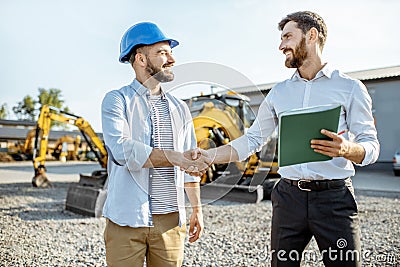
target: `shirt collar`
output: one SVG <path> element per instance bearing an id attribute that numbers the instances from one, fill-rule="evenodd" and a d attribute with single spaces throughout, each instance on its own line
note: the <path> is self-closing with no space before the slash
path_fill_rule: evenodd
<path id="1" fill-rule="evenodd" d="M 319 73 L 321 73 L 320 76 L 324 75 L 328 78 L 330 79 L 332 76 L 333 70 L 327 62 L 324 67 L 321 69 Z M 318 73 L 317 76 L 318 78 Z"/>
<path id="2" fill-rule="evenodd" d="M 325 76 L 330 79 L 332 75 L 333 71 L 328 63 L 326 63 L 322 69 L 318 72 L 313 80 L 316 79 L 321 78 L 319 77 Z M 298 68 L 292 76 L 291 79 L 293 81 L 299 80 L 303 80 L 303 79 L 300 75 L 298 70 Z"/>
<path id="3" fill-rule="evenodd" d="M 144 86 L 135 78 L 131 84 L 130 85 L 136 92 L 138 95 L 143 96 L 149 96 L 150 94 L 149 90 Z M 161 98 L 164 100 L 166 97 L 165 92 L 164 92 L 161 87 Z"/>

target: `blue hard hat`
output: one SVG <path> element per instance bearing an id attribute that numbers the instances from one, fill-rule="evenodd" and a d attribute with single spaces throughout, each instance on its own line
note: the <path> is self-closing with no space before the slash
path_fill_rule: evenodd
<path id="1" fill-rule="evenodd" d="M 129 57 L 132 50 L 135 46 L 142 45 L 149 45 L 160 42 L 164 41 L 168 41 L 171 48 L 176 46 L 180 43 L 173 39 L 166 37 L 158 27 L 156 24 L 149 22 L 142 22 L 134 25 L 126 31 L 122 38 L 120 45 L 120 52 L 119 61 L 123 63 L 129 62 Z"/>

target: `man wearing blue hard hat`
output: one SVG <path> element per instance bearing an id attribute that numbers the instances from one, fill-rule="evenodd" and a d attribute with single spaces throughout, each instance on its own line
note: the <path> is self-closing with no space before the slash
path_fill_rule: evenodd
<path id="1" fill-rule="evenodd" d="M 106 247 L 106 257 L 108 266 L 142 266 L 146 260 L 146 266 L 181 266 L 183 260 L 184 242 L 186 234 L 185 190 L 193 210 L 190 218 L 189 241 L 194 242 L 201 236 L 203 229 L 203 220 L 200 200 L 199 177 L 208 167 L 210 160 L 203 156 L 194 162 L 189 155 L 182 152 L 196 148 L 196 139 L 189 109 L 183 101 L 162 90 L 161 83 L 172 81 L 174 77 L 172 70 L 175 61 L 171 49 L 179 44 L 176 40 L 166 37 L 155 23 L 143 22 L 130 27 L 121 39 L 119 62 L 130 63 L 136 75 L 132 83 L 119 89 L 108 92 L 104 98 L 102 105 L 102 122 L 104 139 L 108 152 L 108 191 L 103 213 L 107 220 L 104 236 Z"/>

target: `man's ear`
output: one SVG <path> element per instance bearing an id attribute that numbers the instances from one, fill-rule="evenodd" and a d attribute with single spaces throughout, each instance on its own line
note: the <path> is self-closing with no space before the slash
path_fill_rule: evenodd
<path id="1" fill-rule="evenodd" d="M 307 33 L 307 41 L 311 41 L 314 42 L 318 41 L 318 37 L 319 33 L 317 29 L 314 27 L 312 27 Z"/>
<path id="2" fill-rule="evenodd" d="M 144 54 L 143 54 L 139 52 L 135 55 L 135 62 L 136 62 L 141 66 L 145 66 L 147 64 L 147 60 Z"/>

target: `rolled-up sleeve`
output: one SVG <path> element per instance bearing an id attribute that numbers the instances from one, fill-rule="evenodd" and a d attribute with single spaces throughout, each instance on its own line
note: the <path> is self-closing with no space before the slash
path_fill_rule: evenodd
<path id="1" fill-rule="evenodd" d="M 350 99 L 348 116 L 347 121 L 349 126 L 349 130 L 354 136 L 354 141 L 363 147 L 365 151 L 365 156 L 363 161 L 356 165 L 363 166 L 374 163 L 378 159 L 380 150 L 380 145 L 377 137 L 377 133 L 372 112 L 372 101 L 364 84 L 359 81 L 355 81 L 352 92 L 353 96 Z"/>
<path id="2" fill-rule="evenodd" d="M 107 93 L 102 102 L 102 126 L 105 143 L 111 155 L 108 156 L 113 157 L 113 162 L 115 162 L 124 167 L 124 165 L 132 171 L 139 171 L 147 160 L 152 151 L 152 147 L 142 142 L 132 139 L 131 130 L 128 123 L 128 118 L 126 118 L 126 105 L 123 96 L 116 91 L 112 91 Z"/>

